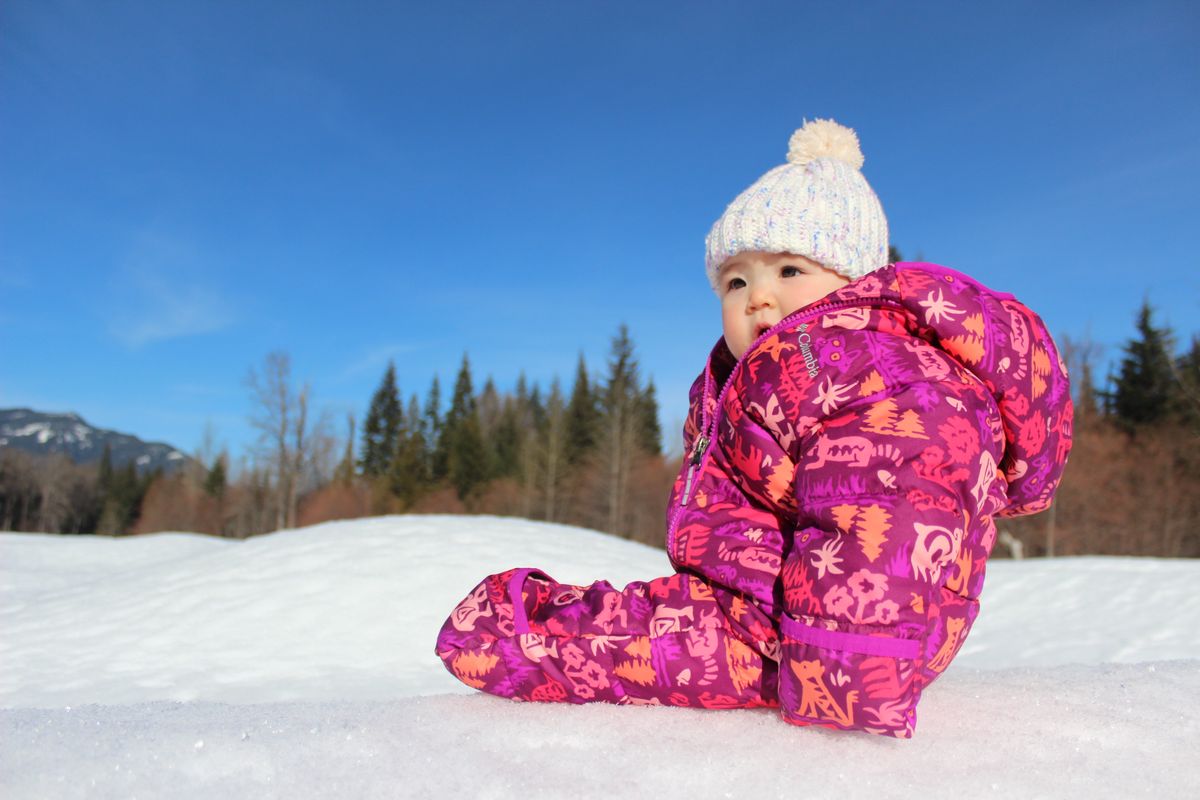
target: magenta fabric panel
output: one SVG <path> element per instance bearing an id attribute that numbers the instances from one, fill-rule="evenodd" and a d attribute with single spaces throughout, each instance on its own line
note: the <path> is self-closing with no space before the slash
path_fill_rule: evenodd
<path id="1" fill-rule="evenodd" d="M 883 656 L 912 659 L 918 655 L 920 648 L 919 641 L 885 636 L 876 636 L 829 630 L 808 626 L 785 615 L 781 619 L 781 631 L 783 636 L 801 643 L 823 648 L 857 654 Z"/>
<path id="2" fill-rule="evenodd" d="M 515 634 L 529 633 L 529 627 L 525 605 L 522 599 L 523 586 L 527 576 L 536 570 L 529 568 L 522 568 L 514 571 L 509 581 L 509 595 L 513 600 L 513 621 Z"/>

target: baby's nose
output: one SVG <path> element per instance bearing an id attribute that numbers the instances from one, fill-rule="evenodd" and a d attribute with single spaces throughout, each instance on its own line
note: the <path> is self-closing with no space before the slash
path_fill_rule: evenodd
<path id="1" fill-rule="evenodd" d="M 750 293 L 749 298 L 750 307 L 753 311 L 761 308 L 768 307 L 773 304 L 773 299 L 770 293 L 762 290 L 755 290 Z"/>

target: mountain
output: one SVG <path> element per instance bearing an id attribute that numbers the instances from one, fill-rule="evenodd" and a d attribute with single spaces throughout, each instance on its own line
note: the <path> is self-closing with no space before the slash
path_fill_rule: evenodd
<path id="1" fill-rule="evenodd" d="M 145 442 L 131 435 L 93 427 L 76 414 L 50 414 L 23 408 L 0 409 L 0 449 L 11 448 L 37 455 L 64 454 L 76 463 L 84 464 L 99 461 L 107 444 L 110 448 L 113 466 L 120 467 L 132 461 L 140 473 L 162 468 L 165 472 L 173 471 L 190 462 L 191 458 L 168 444 L 155 442 Z"/>

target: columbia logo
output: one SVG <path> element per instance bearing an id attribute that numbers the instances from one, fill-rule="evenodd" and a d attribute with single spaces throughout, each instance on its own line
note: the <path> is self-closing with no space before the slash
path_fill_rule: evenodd
<path id="1" fill-rule="evenodd" d="M 811 346 L 811 335 L 807 332 L 809 327 L 807 323 L 801 323 L 799 330 L 800 330 L 799 341 L 801 353 L 804 359 L 808 372 L 810 378 L 815 378 L 818 373 L 818 365 L 816 360 L 812 353 Z"/>

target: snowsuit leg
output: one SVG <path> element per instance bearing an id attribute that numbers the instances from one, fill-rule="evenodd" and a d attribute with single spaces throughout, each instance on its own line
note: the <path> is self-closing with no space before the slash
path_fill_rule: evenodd
<path id="1" fill-rule="evenodd" d="M 733 633 L 707 582 L 686 573 L 628 585 L 619 591 L 603 580 L 586 587 L 561 584 L 535 569 L 517 569 L 488 577 L 454 609 L 439 634 L 436 651 L 450 671 L 465 684 L 495 695 L 522 700 L 580 703 L 663 704 L 712 708 L 776 706 L 777 665 Z"/>

